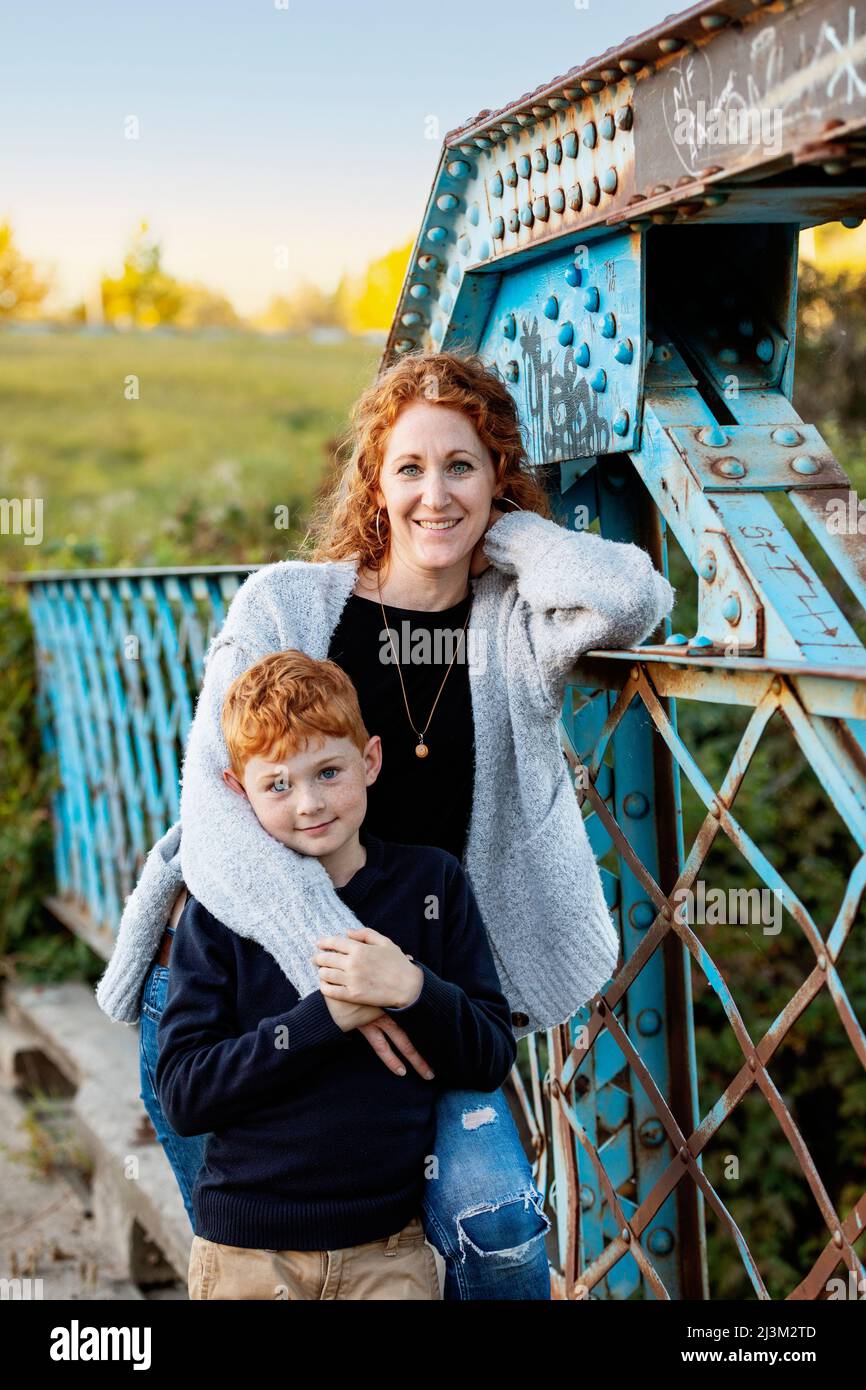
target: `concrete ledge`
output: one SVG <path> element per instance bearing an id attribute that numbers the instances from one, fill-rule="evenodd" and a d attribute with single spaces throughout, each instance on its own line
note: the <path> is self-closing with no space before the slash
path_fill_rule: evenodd
<path id="1" fill-rule="evenodd" d="M 97 1234 L 105 1242 L 116 1277 L 136 1279 L 139 1256 L 136 1238 L 136 1223 L 161 1251 L 179 1278 L 186 1283 L 192 1232 L 178 1185 L 161 1145 L 153 1135 L 140 1094 L 138 1026 L 114 1023 L 98 1008 L 91 987 L 74 981 L 52 986 L 7 985 L 4 994 L 5 1020 L 0 1058 L 3 1075 L 12 1081 L 16 1071 L 15 1059 L 19 1052 L 42 1051 L 76 1089 L 73 1106 L 81 1141 L 94 1161 L 93 1204 Z"/>

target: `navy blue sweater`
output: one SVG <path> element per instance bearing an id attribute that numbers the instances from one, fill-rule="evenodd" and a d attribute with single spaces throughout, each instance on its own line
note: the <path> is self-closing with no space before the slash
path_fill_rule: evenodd
<path id="1" fill-rule="evenodd" d="M 343 1032 L 333 1020 L 320 990 L 303 999 L 272 958 L 259 944 L 234 933 L 190 895 L 179 921 L 171 953 L 167 1003 L 159 1025 L 156 1086 L 167 1121 L 181 1137 L 211 1132 L 192 1198 L 198 1236 L 223 1244 L 262 1249 L 336 1249 L 379 1239 L 400 1229 L 419 1211 L 424 1193 L 424 1162 L 435 1150 L 435 1105 L 442 1087 L 494 1092 L 506 1079 L 516 1058 L 517 1044 L 475 895 L 457 858 L 439 847 L 402 845 L 377 838 L 361 827 L 367 862 L 338 893 L 360 921 L 394 940 L 421 968 L 425 979 L 418 999 L 408 1007 L 384 1010 L 394 1015 L 437 1075 L 426 1081 L 408 1063 L 405 1077 L 390 1072 L 358 1030 Z"/>

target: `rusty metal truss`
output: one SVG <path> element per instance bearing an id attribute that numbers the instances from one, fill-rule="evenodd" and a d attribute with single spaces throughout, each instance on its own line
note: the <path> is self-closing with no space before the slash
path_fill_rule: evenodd
<path id="1" fill-rule="evenodd" d="M 529 462 L 555 482 L 550 498 L 563 525 L 597 525 L 605 536 L 642 543 L 665 570 L 672 536 L 689 562 L 697 589 L 697 631 L 629 652 L 590 652 L 574 670 L 559 729 L 623 947 L 623 964 L 607 988 L 566 1024 L 526 1041 L 513 1077 L 537 1179 L 556 1218 L 555 1293 L 561 1298 L 709 1298 L 704 1217 L 728 1234 L 758 1299 L 771 1297 L 747 1238 L 703 1170 L 702 1153 L 746 1096 L 761 1094 L 790 1147 L 826 1233 L 823 1249 L 787 1297 L 823 1299 L 832 1276 L 865 1276 L 856 1248 L 866 1217 L 866 1190 L 844 1213 L 836 1209 L 769 1065 L 801 1016 L 826 989 L 859 1062 L 866 1068 L 866 1039 L 837 967 L 861 907 L 866 868 L 866 652 L 854 628 L 792 531 L 786 506 L 863 608 L 866 555 L 858 498 L 822 436 L 792 408 L 799 231 L 830 219 L 855 224 L 866 212 L 866 6 L 841 0 L 763 5 L 735 0 L 695 6 L 495 111 L 485 111 L 447 135 L 381 363 L 421 350 L 477 351 L 512 392 L 524 426 Z M 736 799 L 771 717 L 778 711 L 860 852 L 834 921 L 817 922 L 737 819 Z M 726 979 L 681 905 L 718 837 L 727 837 L 753 873 L 783 904 L 786 926 L 807 942 L 811 969 L 763 1035 L 752 1036 L 739 1009 L 755 982 Z M 722 1093 L 699 1105 L 692 1000 L 693 970 L 716 992 L 743 1059 Z M 677 703 L 697 701 L 740 706 L 751 714 L 720 786 L 711 785 L 677 729 Z M 682 776 L 706 809 L 693 844 L 683 844 Z"/>

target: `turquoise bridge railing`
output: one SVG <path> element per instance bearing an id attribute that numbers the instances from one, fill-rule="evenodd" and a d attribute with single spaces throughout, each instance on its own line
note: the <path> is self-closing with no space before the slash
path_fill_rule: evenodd
<path id="1" fill-rule="evenodd" d="M 40 719 L 47 751 L 55 756 L 62 780 L 53 805 L 56 894 L 48 902 L 56 914 L 105 956 L 109 955 L 125 897 L 132 891 L 151 845 L 179 818 L 179 778 L 185 744 L 203 674 L 203 660 L 211 634 L 220 627 L 235 591 L 254 565 L 124 571 L 60 571 L 27 577 L 31 618 L 37 638 Z"/>
<path id="2" fill-rule="evenodd" d="M 865 1277 L 856 1246 L 866 1223 L 866 1192 L 833 1197 L 770 1067 L 809 1009 L 826 1002 L 859 1067 L 866 1067 L 866 1036 L 841 978 L 866 882 L 866 650 L 838 595 L 847 585 L 863 618 L 866 548 L 857 528 L 830 523 L 858 506 L 850 481 L 814 425 L 800 419 L 791 402 L 795 361 L 798 235 L 802 228 L 866 214 L 866 16 L 843 0 L 766 6 L 722 0 L 694 7 L 447 135 L 382 362 L 417 349 L 477 350 L 515 395 L 532 462 L 544 472 L 559 521 L 643 545 L 663 571 L 675 542 L 696 596 L 697 628 L 629 652 L 590 652 L 574 670 L 559 729 L 623 947 L 623 966 L 606 989 L 566 1024 L 522 1043 L 513 1092 L 538 1180 L 556 1222 L 551 1259 L 555 1295 L 566 1298 L 709 1298 L 706 1215 L 728 1243 L 755 1298 L 769 1298 L 766 1279 L 723 1184 L 708 1181 L 703 1161 L 740 1105 L 766 1104 L 766 1122 L 784 1136 L 819 1238 L 782 1297 L 826 1298 L 830 1280 Z M 31 600 L 44 680 L 41 719 L 60 756 L 64 785 L 56 807 L 58 911 L 74 896 L 84 932 L 107 935 L 142 855 L 176 815 L 179 758 L 205 643 L 242 571 L 32 579 Z M 818 921 L 744 824 L 736 803 L 770 737 L 782 721 L 851 839 L 850 870 L 837 912 Z M 755 1027 L 761 972 L 722 970 L 683 903 L 717 847 L 728 846 L 784 911 L 783 932 L 803 950 L 785 1002 L 768 1026 Z M 713 1095 L 699 1095 L 694 982 L 714 992 L 730 1032 L 730 1072 Z M 691 711 L 726 705 L 744 724 L 727 766 L 710 778 L 686 732 Z M 140 638 L 142 661 L 122 663 L 128 633 Z M 695 833 L 684 834 L 686 796 L 700 811 Z M 690 586 L 680 583 L 674 622 L 682 622 Z"/>

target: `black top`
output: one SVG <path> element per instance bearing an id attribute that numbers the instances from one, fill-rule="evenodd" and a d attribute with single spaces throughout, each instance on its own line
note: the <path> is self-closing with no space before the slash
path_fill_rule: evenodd
<path id="1" fill-rule="evenodd" d="M 470 653 L 468 629 L 456 645 L 473 598 L 471 590 L 456 606 L 434 612 L 398 608 L 386 603 L 385 611 L 403 677 L 412 720 L 410 724 L 379 601 L 350 595 L 331 640 L 327 655 L 349 675 L 357 690 L 362 717 L 370 735 L 379 735 L 382 742 L 382 767 L 376 782 L 367 788 L 368 806 L 365 824 L 375 836 L 398 843 L 435 845 L 463 860 L 473 798 L 475 749 L 468 662 Z M 417 730 L 423 732 L 454 650 L 458 652 L 424 737 L 429 749 L 427 758 L 416 757 Z"/>
<path id="2" fill-rule="evenodd" d="M 515 1061 L 517 1046 L 484 925 L 468 878 L 455 858 L 437 849 L 384 843 L 362 826 L 359 832 L 368 860 L 337 893 L 364 924 L 394 940 L 421 968 L 424 978 L 418 999 L 395 1014 L 435 1072 L 434 1081 L 424 1080 L 410 1065 L 402 1078 L 387 1069 L 360 1031 L 342 1032 L 318 989 L 303 999 L 267 951 L 221 924 L 191 895 L 181 915 L 172 951 L 167 1003 L 159 1023 L 156 1086 L 168 1123 L 182 1137 L 211 1132 L 192 1196 L 197 1235 L 218 1243 L 260 1249 L 336 1249 L 379 1239 L 401 1229 L 421 1207 L 426 1185 L 424 1162 L 436 1149 L 436 1103 L 444 1088 L 492 1092 L 502 1085 Z M 431 894 L 439 911 L 430 913 Z"/>

